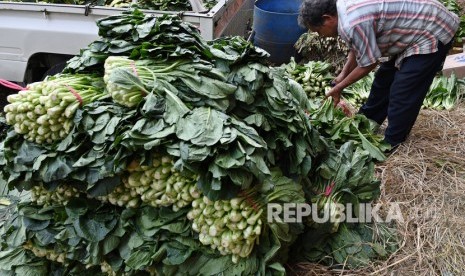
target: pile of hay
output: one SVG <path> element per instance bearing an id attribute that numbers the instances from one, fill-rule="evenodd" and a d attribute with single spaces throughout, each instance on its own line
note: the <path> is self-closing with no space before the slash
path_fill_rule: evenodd
<path id="1" fill-rule="evenodd" d="M 400 204 L 404 221 L 397 224 L 400 246 L 399 250 L 388 259 L 382 262 L 375 263 L 370 267 L 360 270 L 332 270 L 316 264 L 301 264 L 289 270 L 300 276 L 323 275 L 440 275 L 444 276 L 465 275 L 465 104 L 461 103 L 458 107 L 451 111 L 444 111 L 422 110 L 409 139 L 390 156 L 387 161 L 378 166 L 379 177 L 382 181 L 382 194 L 379 201 L 383 203 L 396 202 Z"/>

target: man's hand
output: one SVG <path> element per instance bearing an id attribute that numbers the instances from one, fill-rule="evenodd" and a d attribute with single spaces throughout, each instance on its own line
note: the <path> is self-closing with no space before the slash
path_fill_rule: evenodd
<path id="1" fill-rule="evenodd" d="M 337 106 L 340 101 L 341 96 L 342 92 L 343 89 L 341 89 L 336 85 L 330 90 L 326 93 L 325 92 L 326 97 L 332 97 L 333 99 L 334 105 Z"/>
<path id="2" fill-rule="evenodd" d="M 332 83 L 333 87 L 326 93 L 326 97 L 332 96 L 331 97 L 333 98 L 335 106 L 339 103 L 342 91 L 345 88 L 367 75 L 376 67 L 377 63 L 375 63 L 365 67 L 358 67 L 358 66 L 348 75 L 342 80 L 340 82 L 338 79 L 334 79 Z"/>

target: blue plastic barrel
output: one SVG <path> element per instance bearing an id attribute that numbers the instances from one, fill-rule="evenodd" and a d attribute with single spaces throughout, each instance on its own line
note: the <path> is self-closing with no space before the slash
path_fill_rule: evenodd
<path id="1" fill-rule="evenodd" d="M 298 39 L 306 30 L 298 25 L 298 10 L 303 0 L 257 0 L 254 7 L 253 28 L 254 33 L 253 40 L 254 45 L 263 49 L 270 53 L 270 61 L 277 65 L 289 62 L 291 56 L 294 56 L 296 52 L 294 46 L 295 43 Z"/>

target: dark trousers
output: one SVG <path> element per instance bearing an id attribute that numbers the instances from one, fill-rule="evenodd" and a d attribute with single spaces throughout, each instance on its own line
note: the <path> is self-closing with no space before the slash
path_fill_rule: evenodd
<path id="1" fill-rule="evenodd" d="M 435 76 L 442 68 L 444 61 L 452 43 L 445 45 L 439 42 L 437 52 L 430 54 L 415 55 L 405 58 L 399 70 L 394 65 L 395 58 L 381 64 L 375 75 L 375 77 L 368 100 L 360 109 L 360 113 L 380 124 L 388 117 L 388 125 L 385 132 L 385 141 L 394 146 L 405 141 L 413 126 L 419 113 L 424 99 Z"/>

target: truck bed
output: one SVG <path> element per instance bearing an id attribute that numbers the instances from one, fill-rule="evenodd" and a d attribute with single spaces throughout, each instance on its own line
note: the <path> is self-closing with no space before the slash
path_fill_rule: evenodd
<path id="1" fill-rule="evenodd" d="M 0 2 L 0 63 L 0 78 L 16 82 L 29 82 L 37 77 L 26 76 L 33 66 L 37 66 L 44 57 L 58 57 L 78 54 L 80 49 L 84 48 L 98 37 L 98 29 L 95 23 L 98 19 L 111 15 L 118 14 L 127 9 L 95 6 L 37 3 Z M 210 40 L 221 36 L 236 35 L 246 36 L 251 24 L 251 20 L 253 13 L 253 0 L 220 0 L 213 8 L 206 12 L 173 12 L 149 10 L 141 10 L 145 13 L 157 15 L 170 14 L 179 14 L 183 20 L 198 26 L 201 34 L 205 39 Z M 55 61 L 46 63 L 45 68 Z"/>

